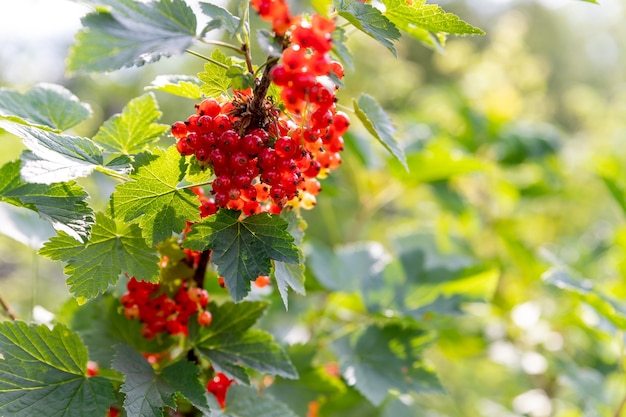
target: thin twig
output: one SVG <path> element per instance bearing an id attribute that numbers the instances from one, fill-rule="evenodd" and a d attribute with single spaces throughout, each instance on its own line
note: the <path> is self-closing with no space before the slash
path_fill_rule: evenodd
<path id="1" fill-rule="evenodd" d="M 197 57 L 205 60 L 221 67 L 225 69 L 229 69 L 229 66 L 225 64 L 208 57 L 196 52 L 186 49 L 185 51 L 190 54 Z"/>
<path id="2" fill-rule="evenodd" d="M 626 406 L 626 395 L 622 400 L 619 406 L 614 415 L 614 417 L 621 417 L 623 411 Z"/>
<path id="3" fill-rule="evenodd" d="M 220 41 L 201 38 L 200 41 L 206 44 L 207 44 L 224 47 L 232 50 L 241 55 L 245 55 L 245 51 L 241 48 L 240 48 L 235 45 Z"/>
<path id="4" fill-rule="evenodd" d="M 250 49 L 247 44 L 242 44 L 241 50 L 244 52 L 245 59 L 247 68 L 249 73 L 254 74 L 254 70 L 252 62 L 252 58 L 250 53 Z"/>
<path id="5" fill-rule="evenodd" d="M 17 317 L 11 308 L 8 304 L 4 299 L 0 293 L 0 305 L 7 315 L 11 320 L 17 320 Z"/>

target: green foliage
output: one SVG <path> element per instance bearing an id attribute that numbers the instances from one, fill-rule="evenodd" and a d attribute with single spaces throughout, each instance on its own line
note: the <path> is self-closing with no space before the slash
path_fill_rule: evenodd
<path id="1" fill-rule="evenodd" d="M 55 229 L 66 233 L 73 238 L 84 241 L 88 238 L 91 226 L 95 220 L 93 212 L 86 202 L 87 194 L 80 186 L 73 182 L 50 184 L 52 185 L 27 183 L 20 178 L 20 161 L 15 161 L 6 164 L 0 168 L 0 200 L 20 207 L 24 207 L 36 212 L 44 219 L 49 221 Z"/>
<path id="2" fill-rule="evenodd" d="M 128 415 L 143 417 L 163 416 L 162 408 L 166 406 L 175 407 L 174 395 L 179 393 L 189 400 L 199 409 L 208 413 L 209 408 L 205 394 L 205 390 L 199 382 L 196 376 L 200 370 L 192 363 L 182 360 L 169 365 L 156 372 L 150 364 L 140 353 L 125 345 L 117 345 L 117 353 L 112 364 L 113 368 L 117 370 L 125 376 L 125 381 L 120 390 L 125 394 L 124 407 Z"/>
<path id="3" fill-rule="evenodd" d="M 0 117 L 16 122 L 30 125 L 43 129 L 49 128 L 58 132 L 66 130 L 76 125 L 89 117 L 92 112 L 90 106 L 85 103 L 80 102 L 78 98 L 68 90 L 58 85 L 42 83 L 31 88 L 23 94 L 13 90 L 5 88 L 0 89 Z M 44 113 L 40 111 L 44 108 L 50 110 Z"/>
<path id="4" fill-rule="evenodd" d="M 111 203 L 109 209 L 111 216 L 122 219 L 127 222 L 138 222 L 143 236 L 148 244 L 153 245 L 171 236 L 172 232 L 179 233 L 185 228 L 186 220 L 194 222 L 199 219 L 197 196 L 187 188 L 182 188 L 178 186 L 185 174 L 187 167 L 185 159 L 178 154 L 175 147 L 171 147 L 166 151 L 158 150 L 152 154 L 141 154 L 137 156 L 135 166 L 136 171 L 131 175 L 131 180 L 118 186 L 111 197 Z"/>
<path id="5" fill-rule="evenodd" d="M 87 138 L 64 135 L 30 126 L 4 120 L 0 120 L 0 127 L 15 135 L 24 139 L 24 144 L 31 150 L 23 153 L 22 160 L 21 177 L 28 182 L 44 184 L 49 184 L 68 181 L 90 175 L 96 169 L 104 172 L 125 173 L 130 170 L 129 160 L 123 159 L 118 159 L 105 164 L 103 155 L 101 150 L 94 142 Z"/>
<path id="6" fill-rule="evenodd" d="M 354 385 L 366 398 L 376 405 L 380 405 L 390 390 L 396 390 L 401 393 L 431 391 L 442 391 L 439 381 L 433 372 L 422 365 L 420 358 L 420 354 L 429 340 L 428 336 L 418 329 L 412 328 L 404 328 L 396 324 L 390 324 L 380 328 L 373 326 L 369 326 L 362 332 L 342 337 L 332 344 L 332 349 L 337 354 L 342 373 L 350 385 Z"/>
<path id="7" fill-rule="evenodd" d="M 335 0 L 334 3 L 338 14 L 343 17 L 356 27 L 379 42 L 391 51 L 394 55 L 398 55 L 392 42 L 400 38 L 400 33 L 396 26 L 387 19 L 379 10 L 368 4 L 362 3 L 357 0 Z"/>
<path id="8" fill-rule="evenodd" d="M 227 401 L 228 405 L 224 411 L 215 413 L 217 417 L 296 417 L 296 415 L 287 407 L 282 403 L 274 400 L 270 397 L 266 395 L 261 395 L 253 388 L 241 386 L 235 386 L 228 390 Z"/>
<path id="9" fill-rule="evenodd" d="M 124 272 L 143 280 L 154 280 L 158 275 L 157 257 L 154 250 L 146 245 L 139 228 L 136 224 L 125 224 L 111 219 L 100 213 L 96 213 L 96 222 L 92 228 L 90 239 L 86 244 L 75 239 L 63 232 L 59 232 L 57 237 L 51 238 L 40 251 L 40 254 L 49 258 L 66 262 L 65 272 L 68 277 L 67 283 L 75 297 L 83 301 L 104 292 L 111 285 L 116 283 L 120 274 Z"/>
<path id="10" fill-rule="evenodd" d="M 238 16 L 233 16 L 229 11 L 219 6 L 210 3 L 200 2 L 200 7 L 203 13 L 211 18 L 205 27 L 202 32 L 205 33 L 217 29 L 222 29 L 234 37 L 240 33 L 241 24 L 241 20 Z"/>
<path id="11" fill-rule="evenodd" d="M 87 359 L 87 350 L 77 335 L 60 324 L 51 329 L 44 325 L 28 325 L 22 322 L 2 322 L 0 326 L 0 394 L 3 400 L 0 404 L 0 414 L 20 417 L 37 415 L 58 416 L 104 415 L 114 400 L 112 383 L 103 377 L 86 377 Z"/>
<path id="12" fill-rule="evenodd" d="M 358 100 L 353 100 L 354 111 L 369 133 L 373 135 L 382 145 L 400 161 L 408 171 L 406 159 L 404 152 L 398 143 L 394 136 L 396 130 L 390 118 L 380 106 L 373 97 L 362 93 Z"/>
<path id="13" fill-rule="evenodd" d="M 227 57 L 224 53 L 217 49 L 215 49 L 211 55 L 212 62 L 208 63 L 204 66 L 205 71 L 198 74 L 199 79 L 203 82 L 200 88 L 202 93 L 210 97 L 218 97 L 223 94 L 227 95 L 232 83 L 231 78 L 227 75 L 228 69 L 232 63 L 232 59 Z M 218 63 L 222 64 L 223 66 L 216 64 Z"/>
<path id="14" fill-rule="evenodd" d="M 176 75 L 161 75 L 156 77 L 152 83 L 145 89 L 160 91 L 187 98 L 198 100 L 202 98 L 202 94 L 200 88 L 201 82 L 196 76 Z"/>
<path id="15" fill-rule="evenodd" d="M 240 212 L 231 210 L 221 210 L 214 216 L 210 216 L 194 226 L 185 241 L 184 246 L 195 250 L 204 250 L 211 249 L 213 253 L 212 258 L 220 273 L 225 278 L 226 284 L 234 300 L 239 301 L 247 295 L 250 289 L 250 282 L 256 279 L 260 275 L 269 275 L 271 270 L 271 260 L 279 261 L 293 264 L 300 264 L 300 259 L 297 247 L 293 243 L 294 239 L 287 231 L 288 223 L 279 216 L 265 213 L 251 216 L 239 220 Z"/>
<path id="16" fill-rule="evenodd" d="M 219 306 L 214 304 L 210 304 L 210 311 L 216 319 L 208 328 L 199 327 L 196 334 L 192 336 L 194 345 L 199 353 L 210 360 L 214 367 L 219 371 L 224 372 L 244 382 L 249 383 L 248 377 L 241 365 L 260 372 L 281 376 L 285 378 L 297 378 L 297 374 L 288 357 L 269 333 L 260 330 L 250 329 L 263 313 L 266 307 L 263 303 L 253 302 L 244 302 L 238 304 L 226 303 Z"/>
<path id="17" fill-rule="evenodd" d="M 157 141 L 166 130 L 167 126 L 155 123 L 162 115 L 152 94 L 146 94 L 130 101 L 124 108 L 121 114 L 114 116 L 105 122 L 92 140 L 112 154 L 133 155 L 149 149 L 149 145 Z"/>
<path id="18" fill-rule="evenodd" d="M 131 0 L 89 0 L 88 3 L 98 6 L 106 6 L 84 17 L 82 21 L 84 29 L 76 35 L 76 42 L 70 50 L 67 69 L 71 72 L 85 71 L 96 72 L 110 71 L 130 66 L 138 66 L 156 61 L 163 57 L 181 53 L 188 47 L 195 35 L 196 27 L 196 17 L 190 7 L 182 0 L 164 0 L 148 2 L 135 2 Z"/>

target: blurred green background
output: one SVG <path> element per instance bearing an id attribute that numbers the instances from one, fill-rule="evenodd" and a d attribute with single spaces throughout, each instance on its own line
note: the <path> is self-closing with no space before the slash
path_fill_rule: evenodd
<path id="1" fill-rule="evenodd" d="M 298 328 L 308 338 L 321 317 L 337 318 L 343 308 L 355 312 L 343 284 L 323 281 L 324 253 L 350 256 L 366 248 L 374 260 L 420 253 L 424 256 L 421 277 L 434 275 L 431 293 L 419 289 L 406 291 L 406 306 L 432 305 L 428 314 L 411 313 L 438 336 L 426 353 L 449 395 L 427 394 L 398 398 L 415 416 L 556 417 L 626 416 L 626 384 L 622 300 L 626 299 L 626 167 L 626 0 L 604 0 L 600 6 L 579 1 L 450 0 L 437 3 L 486 32 L 484 37 L 449 38 L 444 52 L 433 51 L 406 37 L 398 45 L 398 59 L 360 33 L 353 33 L 348 44 L 354 56 L 354 69 L 347 69 L 339 104 L 351 107 L 351 99 L 363 91 L 375 97 L 394 119 L 411 169 L 407 172 L 367 135 L 354 116 L 342 167 L 324 182 L 317 209 L 303 214 L 309 225 L 305 246 L 309 257 L 309 297 L 293 296 L 289 315 L 277 301 L 265 324 L 281 337 L 296 338 Z M 25 89 L 39 82 L 62 83 L 93 108 L 95 116 L 75 129 L 77 135 L 92 136 L 100 124 L 143 91 L 158 74 L 196 74 L 204 63 L 193 57 L 175 57 L 150 66 L 103 75 L 64 77 L 64 58 L 85 7 L 61 0 L 1 1 L 0 7 L 0 86 Z M 0 212 L 0 292 L 21 318 L 31 319 L 35 305 L 55 312 L 68 296 L 61 266 L 36 255 L 36 249 L 53 231 L 35 217 L 2 204 Z M 156 92 L 165 124 L 184 118 L 194 110 L 191 101 Z M 436 287 L 438 267 L 454 275 L 456 263 L 477 268 L 479 278 L 460 282 L 461 288 Z M 97 176 L 85 182 L 95 209 L 102 209 L 114 184 Z M 16 139 L 4 134 L 1 164 L 18 157 L 23 147 Z M 545 282 L 548 269 L 567 275 L 574 292 Z M 436 297 L 469 293 L 476 297 L 458 302 L 436 304 Z M 372 411 L 353 409 L 340 415 L 374 415 Z M 337 290 L 336 295 L 320 297 L 323 288 Z M 382 416 L 397 417 L 390 405 Z"/>

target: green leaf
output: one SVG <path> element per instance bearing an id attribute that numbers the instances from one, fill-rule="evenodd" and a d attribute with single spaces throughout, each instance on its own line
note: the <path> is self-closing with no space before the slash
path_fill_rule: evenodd
<path id="1" fill-rule="evenodd" d="M 84 241 L 88 238 L 91 226 L 95 221 L 93 212 L 86 202 L 87 194 L 80 186 L 73 182 L 65 183 L 59 183 L 48 185 L 26 183 L 20 179 L 20 161 L 14 161 L 6 164 L 0 168 L 0 201 L 4 201 L 20 207 L 25 207 L 38 213 L 44 219 L 50 222 L 56 230 L 63 231 L 73 238 Z"/>
<path id="2" fill-rule="evenodd" d="M 249 329 L 261 317 L 267 305 L 259 302 L 244 302 L 235 304 L 231 302 L 219 306 L 214 303 L 209 303 L 209 309 L 214 319 L 210 326 L 206 327 L 194 326 L 190 328 L 190 336 L 199 353 L 211 360 L 213 366 L 218 370 L 229 374 L 244 382 L 248 383 L 248 377 L 238 364 L 251 368 L 257 371 L 282 376 L 286 378 L 296 378 L 297 374 L 289 359 L 270 334 L 263 331 Z"/>
<path id="3" fill-rule="evenodd" d="M 146 245 L 139 229 L 136 224 L 117 223 L 101 213 L 96 213 L 96 223 L 92 228 L 91 239 L 85 244 L 77 241 L 62 231 L 46 243 L 39 253 L 54 260 L 59 260 L 67 263 L 64 272 L 68 275 L 67 284 L 75 297 L 84 298 L 91 298 L 106 290 L 108 286 L 116 283 L 120 274 L 124 272 L 139 279 L 148 280 L 156 278 L 158 274 L 158 258 L 152 248 Z"/>
<path id="4" fill-rule="evenodd" d="M 308 408 L 310 401 L 318 401 L 322 402 L 329 397 L 343 397 L 346 391 L 346 387 L 339 377 L 329 375 L 324 366 L 316 364 L 316 355 L 320 350 L 313 342 L 305 345 L 293 345 L 289 347 L 288 354 L 297 370 L 299 376 L 297 380 L 286 380 L 280 377 L 276 377 L 273 383 L 263 391 L 283 402 L 299 415 L 307 415 Z"/>
<path id="5" fill-rule="evenodd" d="M 159 75 L 155 79 L 146 89 L 160 91 L 179 96 L 196 100 L 200 100 L 202 97 L 202 93 L 200 89 L 201 82 L 196 76 L 177 75 Z"/>
<path id="6" fill-rule="evenodd" d="M 165 0 L 146 2 L 140 2 L 129 0 L 87 0 L 89 4 L 110 6 L 108 10 L 100 8 L 82 19 L 84 29 L 77 34 L 75 43 L 70 50 L 67 67 L 69 72 L 83 71 L 92 72 L 103 72 L 116 70 L 124 67 L 137 66 L 158 61 L 160 58 L 183 53 L 195 36 L 196 26 L 196 18 L 191 8 L 182 0 Z"/>
<path id="7" fill-rule="evenodd" d="M 287 231 L 288 223 L 279 216 L 266 213 L 250 216 L 239 221 L 240 211 L 220 209 L 217 214 L 206 218 L 201 222 L 194 225 L 185 240 L 184 246 L 194 250 L 201 250 L 212 249 L 212 261 L 217 265 L 219 273 L 224 276 L 227 288 L 235 301 L 239 301 L 247 295 L 250 289 L 250 282 L 256 279 L 260 275 L 269 275 L 271 271 L 271 260 L 297 264 L 300 260 L 298 249 L 294 244 L 294 239 Z"/>
<path id="8" fill-rule="evenodd" d="M 263 395 L 259 394 L 258 390 L 250 387 L 234 385 L 228 389 L 226 400 L 226 408 L 214 417 L 296 417 L 298 416 L 283 403 L 275 400 L 270 395 Z"/>
<path id="9" fill-rule="evenodd" d="M 373 38 L 389 49 L 397 57 L 397 52 L 393 45 L 393 41 L 399 39 L 401 35 L 399 31 L 394 24 L 387 19 L 379 10 L 368 4 L 362 3 L 357 0 L 333 0 L 337 13 L 344 18 L 357 28 Z"/>
<path id="10" fill-rule="evenodd" d="M 240 33 L 241 19 L 231 14 L 228 10 L 213 4 L 202 2 L 200 2 L 200 8 L 204 14 L 211 18 L 202 32 L 204 34 L 215 29 L 224 29 L 231 37 L 235 38 Z"/>
<path id="11" fill-rule="evenodd" d="M 626 307 L 619 301 L 603 294 L 594 288 L 591 282 L 582 278 L 573 276 L 571 272 L 561 267 L 554 267 L 547 271 L 542 277 L 544 282 L 575 295 L 581 300 L 593 307 L 597 312 L 608 320 L 615 326 L 620 329 L 626 329 Z"/>
<path id="12" fill-rule="evenodd" d="M 145 417 L 163 416 L 163 407 L 167 406 L 176 408 L 174 397 L 176 393 L 180 393 L 199 409 L 210 413 L 208 404 L 206 400 L 205 391 L 198 378 L 199 370 L 195 364 L 182 360 L 169 365 L 157 372 L 143 356 L 143 355 L 125 344 L 116 346 L 117 354 L 112 364 L 113 368 L 125 376 L 125 381 L 119 390 L 126 395 L 124 402 L 124 408 L 128 416 Z"/>
<path id="13" fill-rule="evenodd" d="M 22 322 L 15 321 L 0 323 L 0 406 L 0 415 L 15 417 L 50 416 L 81 417 L 88 415 L 103 416 L 115 400 L 112 383 L 101 377 L 86 377 L 86 371 L 88 358 L 87 351 L 79 337 L 62 325 L 56 325 L 52 330 L 44 325 L 28 325 Z"/>
<path id="14" fill-rule="evenodd" d="M 356 114 L 370 134 L 371 134 L 393 155 L 399 160 L 408 172 L 408 167 L 403 149 L 399 145 L 394 136 L 396 130 L 391 119 L 374 98 L 366 94 L 361 94 L 357 102 L 353 98 L 353 106 Z"/>
<path id="15" fill-rule="evenodd" d="M 401 393 L 434 392 L 443 392 L 435 374 L 423 365 L 420 354 L 431 338 L 422 330 L 410 328 L 404 328 L 396 324 L 390 324 L 384 327 L 369 326 L 363 332 L 345 336 L 332 343 L 331 348 L 338 357 L 341 371 L 348 384 L 354 384 L 355 388 L 376 406 L 380 405 L 392 389 Z"/>
<path id="16" fill-rule="evenodd" d="M 199 79 L 203 82 L 200 88 L 202 93 L 210 97 L 218 97 L 223 94 L 228 96 L 228 90 L 231 86 L 232 80 L 227 74 L 228 69 L 232 63 L 232 59 L 216 48 L 210 57 L 213 61 L 218 62 L 226 66 L 225 68 L 213 62 L 206 63 L 204 67 L 205 71 L 198 74 Z"/>
<path id="17" fill-rule="evenodd" d="M 24 139 L 24 144 L 31 150 L 22 155 L 23 164 L 21 172 L 22 178 L 28 182 L 48 184 L 68 181 L 73 179 L 90 175 L 94 169 L 103 165 L 103 157 L 101 149 L 93 142 L 87 138 L 62 135 L 45 130 L 0 119 L 0 127 L 15 135 Z"/>
<path id="18" fill-rule="evenodd" d="M 169 237 L 174 233 L 179 233 L 186 227 L 186 221 L 195 222 L 200 220 L 198 197 L 189 189 L 177 187 L 186 173 L 187 165 L 173 145 L 167 151 L 157 150 L 153 155 L 141 154 L 137 155 L 137 169 L 131 176 L 131 180 L 116 187 L 116 191 L 112 194 L 109 211 L 113 217 L 123 219 L 128 222 L 133 221 L 138 221 L 144 237 L 149 244 L 153 245 Z"/>
<path id="19" fill-rule="evenodd" d="M 59 132 L 69 129 L 91 116 L 92 112 L 88 104 L 80 102 L 78 98 L 65 88 L 59 85 L 42 83 L 35 86 L 23 93 L 4 88 L 0 88 L 0 116 L 19 123 L 27 124 L 44 129 L 52 129 Z"/>
<path id="20" fill-rule="evenodd" d="M 155 122 L 162 116 L 153 94 L 145 94 L 130 101 L 124 108 L 121 114 L 114 115 L 103 124 L 92 140 L 109 152 L 127 155 L 132 155 L 149 149 L 148 145 L 154 143 L 169 127 Z"/>
<path id="21" fill-rule="evenodd" d="M 333 47 L 332 51 L 345 66 L 350 70 L 354 70 L 354 64 L 351 52 L 345 44 L 347 37 L 345 33 L 345 29 L 338 27 L 332 34 L 332 43 Z"/>
<path id="22" fill-rule="evenodd" d="M 255 84 L 255 78 L 253 74 L 249 73 L 246 69 L 239 65 L 231 65 L 225 74 L 232 79 L 231 85 L 233 89 L 240 90 L 244 90 L 248 88 L 254 88 Z"/>
<path id="23" fill-rule="evenodd" d="M 472 34 L 485 34 L 482 30 L 472 26 L 460 19 L 454 14 L 445 12 L 439 5 L 427 5 L 425 0 L 416 0 L 410 3 L 404 0 L 381 0 L 386 7 L 384 15 L 400 29 L 422 40 L 424 30 L 430 32 L 463 35 Z"/>
<path id="24" fill-rule="evenodd" d="M 265 331 L 252 329 L 242 333 L 226 333 L 219 336 L 207 338 L 198 346 L 198 351 L 210 360 L 214 367 L 230 372 L 233 364 L 241 364 L 259 372 L 277 375 L 287 378 L 297 378 L 297 374 L 287 356 L 278 344 L 274 340 L 273 336 Z"/>

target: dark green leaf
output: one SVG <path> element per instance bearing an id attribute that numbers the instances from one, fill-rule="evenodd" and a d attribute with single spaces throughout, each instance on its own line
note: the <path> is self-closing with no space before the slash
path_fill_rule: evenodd
<path id="1" fill-rule="evenodd" d="M 393 135 L 395 134 L 396 130 L 391 119 L 374 98 L 366 94 L 362 94 L 357 101 L 353 99 L 353 106 L 356 114 L 368 131 L 393 155 L 401 162 L 408 172 L 408 168 L 404 152 Z"/>
<path id="2" fill-rule="evenodd" d="M 345 29 L 338 27 L 332 34 L 332 38 L 333 52 L 345 66 L 351 70 L 354 70 L 354 65 L 352 55 L 345 43 L 347 41 L 347 37 L 345 33 Z"/>
<path id="3" fill-rule="evenodd" d="M 76 239 L 84 241 L 88 238 L 90 229 L 95 220 L 93 212 L 86 203 L 87 193 L 74 182 L 53 184 L 49 185 L 26 183 L 20 179 L 20 161 L 15 161 L 6 164 L 0 168 L 0 200 L 22 207 L 28 208 L 38 213 L 44 219 L 49 221 L 56 230 L 62 231 Z"/>
<path id="4" fill-rule="evenodd" d="M 261 330 L 252 329 L 242 333 L 226 333 L 213 337 L 205 337 L 198 347 L 198 351 L 209 359 L 216 368 L 229 371 L 232 364 L 241 364 L 259 372 L 277 375 L 287 378 L 297 378 L 297 374 L 289 359 L 279 345 L 275 343 L 273 336 Z"/>
<path id="5" fill-rule="evenodd" d="M 139 279 L 150 280 L 156 278 L 158 273 L 158 258 L 154 250 L 146 245 L 139 229 L 135 224 L 118 223 L 108 218 L 104 214 L 96 213 L 96 223 L 92 228 L 90 240 L 85 244 L 77 241 L 63 232 L 59 232 L 57 237 L 52 238 L 40 251 L 41 255 L 68 263 L 64 271 L 68 278 L 67 283 L 72 293 L 81 301 L 95 296 L 107 289 L 109 285 L 116 283 L 120 274 L 124 272 Z"/>
<path id="6" fill-rule="evenodd" d="M 146 89 L 160 91 L 179 96 L 196 100 L 200 100 L 202 97 L 202 93 L 200 89 L 201 82 L 196 76 L 177 75 L 159 75 L 155 79 Z"/>
<path id="7" fill-rule="evenodd" d="M 435 374 L 423 365 L 420 355 L 423 349 L 431 340 L 430 336 L 418 329 L 405 328 L 392 324 L 381 328 L 370 326 L 363 332 L 358 334 L 345 336 L 332 343 L 331 348 L 337 355 L 342 373 L 348 384 L 352 385 L 375 405 L 380 405 L 391 390 L 396 390 L 401 393 L 422 392 L 441 392 L 442 389 Z"/>
<path id="8" fill-rule="evenodd" d="M 298 417 L 286 405 L 278 401 L 274 400 L 271 396 L 259 394 L 255 388 L 234 385 L 229 388 L 226 399 L 226 410 L 214 417 Z"/>
<path id="9" fill-rule="evenodd" d="M 110 212 L 114 218 L 119 218 L 128 221 L 138 221 L 144 237 L 151 246 L 169 237 L 174 233 L 179 233 L 185 228 L 187 220 L 193 222 L 200 220 L 198 197 L 189 189 L 177 187 L 186 173 L 187 165 L 178 152 L 175 147 L 171 147 L 166 151 L 157 150 L 154 155 L 140 154 L 137 158 L 137 170 L 131 176 L 131 180 L 116 187 L 116 191 L 111 196 Z"/>
<path id="10" fill-rule="evenodd" d="M 204 14 L 211 18 L 211 19 L 203 30 L 203 34 L 215 29 L 224 29 L 233 39 L 240 32 L 241 20 L 240 18 L 233 15 L 227 10 L 223 8 L 213 4 L 202 2 L 200 2 L 200 8 Z"/>
<path id="11" fill-rule="evenodd" d="M 269 275 L 271 271 L 271 260 L 297 264 L 300 260 L 298 249 L 294 244 L 294 239 L 287 231 L 288 223 L 278 215 L 272 215 L 264 213 L 247 217 L 239 221 L 240 211 L 220 209 L 217 214 L 206 218 L 200 223 L 195 224 L 185 240 L 184 246 L 196 250 L 213 249 L 212 260 L 217 266 L 220 274 L 224 276 L 227 288 L 235 301 L 239 301 L 247 295 L 250 289 L 250 282 L 256 279 L 260 275 Z"/>
<path id="12" fill-rule="evenodd" d="M 223 94 L 228 96 L 228 90 L 231 86 L 232 80 L 227 74 L 228 69 L 232 63 L 232 59 L 228 57 L 219 50 L 215 49 L 210 58 L 215 62 L 206 63 L 204 67 L 205 71 L 198 74 L 199 79 L 203 82 L 200 88 L 202 93 L 210 97 L 218 97 Z M 225 68 L 215 63 L 218 62 L 225 66 Z"/>
<path id="13" fill-rule="evenodd" d="M 198 377 L 199 370 L 197 366 L 184 360 L 179 361 L 169 365 L 157 372 L 141 354 L 127 345 L 116 345 L 117 354 L 112 364 L 113 368 L 125 375 L 125 381 L 119 390 L 126 395 L 124 402 L 124 409 L 129 416 L 144 417 L 163 416 L 163 407 L 167 406 L 175 408 L 174 395 L 179 393 L 192 402 L 192 404 L 201 410 L 209 412 L 209 407 L 206 399 L 204 387 L 200 383 Z"/>
<path id="14" fill-rule="evenodd" d="M 102 125 L 93 140 L 108 152 L 132 155 L 147 150 L 148 145 L 158 140 L 163 133 L 167 130 L 168 126 L 155 123 L 162 116 L 153 94 L 146 94 L 130 101 L 124 108 L 121 114 L 114 115 Z"/>
<path id="15" fill-rule="evenodd" d="M 297 375 L 288 358 L 269 333 L 249 328 L 261 317 L 267 305 L 259 302 L 244 302 L 235 304 L 231 302 L 220 306 L 210 302 L 209 309 L 214 319 L 210 326 L 206 327 L 194 326 L 190 327 L 190 338 L 200 353 L 210 359 L 214 367 L 220 371 L 225 372 L 247 383 L 248 377 L 238 364 L 249 367 L 257 371 L 278 375 L 288 378 L 293 378 Z"/>
<path id="16" fill-rule="evenodd" d="M 90 106 L 79 101 L 70 91 L 59 85 L 41 83 L 22 94 L 16 91 L 4 88 L 0 89 L 0 116 L 19 123 L 28 124 L 45 129 L 50 128 L 60 132 L 69 129 L 89 117 L 92 113 Z"/>
<path id="17" fill-rule="evenodd" d="M 86 0 L 96 6 L 103 5 L 108 6 L 108 10 L 101 8 L 82 19 L 84 28 L 76 37 L 76 42 L 70 50 L 68 61 L 68 71 L 105 72 L 131 66 L 139 66 L 157 61 L 162 57 L 183 53 L 195 36 L 196 26 L 196 18 L 191 8 L 182 0 L 164 0 L 148 2 L 140 2 L 129 0 Z"/>
<path id="18" fill-rule="evenodd" d="M 353 25 L 379 42 L 386 47 L 395 55 L 398 55 L 393 45 L 393 41 L 399 39 L 401 35 L 396 26 L 385 17 L 379 10 L 368 4 L 363 3 L 357 0 L 334 0 L 335 7 L 338 14 L 347 20 Z"/>
<path id="19" fill-rule="evenodd" d="M 48 184 L 67 181 L 77 178 L 88 176 L 97 167 L 103 165 L 103 158 L 101 150 L 91 140 L 86 138 L 63 135 L 29 126 L 3 120 L 0 120 L 0 127 L 15 135 L 24 139 L 24 143 L 31 151 L 23 154 L 22 158 L 23 162 L 21 175 L 28 182 Z"/>
<path id="20" fill-rule="evenodd" d="M 16 417 L 50 416 L 83 417 L 87 415 L 96 416 L 103 416 L 115 399 L 113 393 L 113 387 L 109 381 L 100 377 L 86 377 L 86 371 L 88 358 L 86 349 L 78 336 L 60 324 L 51 329 L 44 325 L 27 325 L 25 322 L 0 322 L 0 415 Z"/>
<path id="21" fill-rule="evenodd" d="M 546 272 L 542 277 L 545 282 L 560 289 L 576 295 L 583 301 L 589 304 L 600 314 L 608 320 L 615 326 L 620 329 L 626 329 L 626 306 L 617 300 L 601 293 L 595 289 L 590 281 L 575 276 L 567 270 L 559 267 L 555 267 Z"/>

